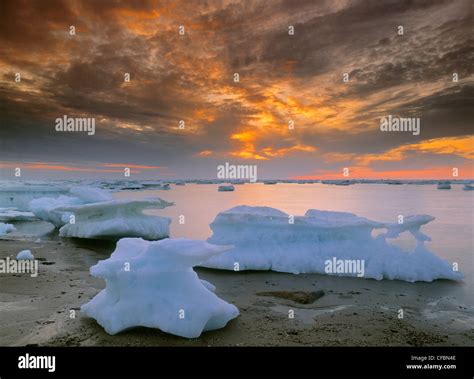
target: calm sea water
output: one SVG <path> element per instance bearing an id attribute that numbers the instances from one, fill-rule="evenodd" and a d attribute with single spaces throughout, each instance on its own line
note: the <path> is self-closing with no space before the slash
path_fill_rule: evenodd
<path id="1" fill-rule="evenodd" d="M 175 202 L 174 206 L 161 210 L 148 211 L 148 213 L 172 217 L 171 236 L 205 239 L 212 234 L 209 225 L 219 212 L 238 205 L 265 206 L 273 207 L 293 215 L 302 215 L 309 209 L 315 209 L 350 212 L 378 221 L 397 222 L 398 215 L 427 214 L 436 217 L 434 221 L 422 227 L 422 231 L 429 235 L 433 240 L 426 245 L 432 252 L 452 262 L 458 262 L 459 268 L 466 276 L 463 287 L 466 295 L 472 299 L 474 291 L 474 235 L 473 231 L 474 219 L 474 192 L 462 190 L 463 185 L 453 185 L 452 190 L 438 190 L 435 185 L 407 185 L 359 184 L 348 186 L 340 186 L 320 184 L 286 184 L 266 185 L 256 184 L 235 185 L 235 192 L 218 192 L 216 184 L 188 184 L 184 186 L 172 186 L 172 190 L 127 191 L 116 193 L 116 198 L 138 198 L 156 196 Z M 414 240 L 408 233 L 404 233 L 396 243 L 404 247 L 414 247 Z M 177 220 L 180 215 L 185 215 L 185 222 L 182 226 Z"/>

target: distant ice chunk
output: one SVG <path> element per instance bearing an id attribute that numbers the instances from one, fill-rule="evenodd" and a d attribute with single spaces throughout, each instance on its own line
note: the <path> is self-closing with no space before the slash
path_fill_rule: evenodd
<path id="1" fill-rule="evenodd" d="M 29 250 L 23 250 L 18 253 L 16 257 L 16 260 L 34 260 L 35 258 L 31 251 Z"/>
<path id="2" fill-rule="evenodd" d="M 105 279 L 107 286 L 90 301 L 81 307 L 81 311 L 93 318 L 111 335 L 127 329 L 139 326 L 157 328 L 165 332 L 188 338 L 195 338 L 200 336 L 202 332 L 222 328 L 232 319 L 239 315 L 238 309 L 215 295 L 210 284 L 200 280 L 192 267 L 211 257 L 226 251 L 229 247 L 212 245 L 206 242 L 181 238 L 150 242 L 136 238 L 125 238 L 118 241 L 116 249 L 109 259 L 101 261 L 90 269 L 91 275 Z"/>
<path id="3" fill-rule="evenodd" d="M 420 227 L 435 219 L 429 215 L 406 216 L 403 224 L 377 222 L 350 213 L 315 210 L 308 210 L 304 216 L 291 216 L 274 208 L 260 207 L 238 206 L 218 214 L 210 226 L 213 232 L 208 242 L 219 245 L 234 245 L 234 248 L 203 263 L 204 267 L 233 270 L 237 267 L 241 270 L 269 270 L 295 273 L 326 273 L 326 262 L 336 259 L 346 261 L 360 260 L 364 265 L 364 277 L 376 279 L 397 279 L 411 282 L 418 281 L 431 281 L 442 278 L 447 279 L 458 280 L 463 277 L 462 273 L 453 270 L 449 263 L 425 249 L 424 242 L 429 240 L 428 236 L 420 232 Z M 407 251 L 387 242 L 387 238 L 396 238 L 404 231 L 410 232 L 417 241 L 417 247 L 412 251 Z M 384 229 L 387 231 L 375 237 L 371 236 L 374 229 Z M 345 276 L 358 276 L 353 272 L 332 273 L 330 274 Z"/>
<path id="4" fill-rule="evenodd" d="M 437 189 L 442 190 L 446 190 L 451 189 L 451 185 L 449 181 L 445 181 L 443 182 L 438 182 L 437 187 Z"/>
<path id="5" fill-rule="evenodd" d="M 15 228 L 12 224 L 0 223 L 0 236 L 14 231 L 16 230 Z"/>
<path id="6" fill-rule="evenodd" d="M 75 223 L 67 223 L 59 230 L 59 235 L 63 237 L 90 238 L 105 239 L 110 238 L 135 237 L 140 237 L 151 240 L 162 239 L 169 236 L 169 226 L 171 222 L 170 218 L 143 214 L 142 211 L 149 208 L 160 209 L 173 205 L 173 203 L 157 198 L 148 198 L 139 200 L 117 200 L 81 205 L 60 207 L 54 210 L 57 212 L 74 215 Z"/>
<path id="7" fill-rule="evenodd" d="M 218 191 L 221 192 L 234 191 L 235 189 L 234 185 L 221 185 L 218 187 Z"/>

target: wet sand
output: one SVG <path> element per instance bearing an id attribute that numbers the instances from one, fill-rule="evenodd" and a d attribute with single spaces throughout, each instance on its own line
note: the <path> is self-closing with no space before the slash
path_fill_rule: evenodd
<path id="1" fill-rule="evenodd" d="M 199 338 L 191 340 L 167 334 L 155 329 L 135 328 L 111 337 L 93 320 L 81 314 L 78 308 L 105 287 L 105 281 L 89 276 L 89 268 L 99 260 L 108 258 L 116 244 L 68 239 L 39 242 L 10 239 L 0 240 L 0 258 L 13 257 L 21 250 L 30 249 L 39 261 L 39 275 L 35 278 L 27 274 L 0 274 L 0 346 L 44 345 L 49 346 L 474 346 L 474 307 L 463 304 L 452 295 L 464 284 L 441 280 L 431 283 L 407 283 L 399 281 L 379 281 L 354 278 L 332 277 L 316 274 L 297 275 L 271 272 L 231 272 L 199 268 L 195 269 L 200 277 L 214 284 L 218 296 L 238 307 L 241 314 L 223 329 L 204 333 Z M 404 313 L 404 319 L 398 318 L 400 308 Z M 304 292 L 293 297 L 292 291 Z M 288 292 L 282 296 L 281 291 Z"/>

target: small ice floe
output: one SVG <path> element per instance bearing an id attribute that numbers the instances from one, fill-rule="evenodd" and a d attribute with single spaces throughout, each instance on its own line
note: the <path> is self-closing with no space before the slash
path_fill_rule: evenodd
<path id="1" fill-rule="evenodd" d="M 451 185 L 449 181 L 445 181 L 443 182 L 438 182 L 437 187 L 437 189 L 442 190 L 447 190 L 451 189 Z"/>
<path id="2" fill-rule="evenodd" d="M 35 259 L 34 256 L 30 250 L 23 250 L 18 253 L 16 257 L 16 260 L 33 260 Z"/>
<path id="3" fill-rule="evenodd" d="M 144 187 L 141 183 L 135 182 L 131 182 L 124 184 L 117 188 L 123 191 L 140 190 L 144 188 Z"/>
<path id="4" fill-rule="evenodd" d="M 341 186 L 347 186 L 351 185 L 355 183 L 355 181 L 347 180 L 324 180 L 320 182 L 324 184 L 329 184 Z"/>
<path id="5" fill-rule="evenodd" d="M 469 184 L 465 184 L 463 188 L 463 190 L 474 190 L 474 186 Z"/>
<path id="6" fill-rule="evenodd" d="M 116 249 L 108 259 L 101 261 L 90 269 L 91 275 L 105 279 L 106 288 L 81 307 L 81 311 L 93 318 L 111 335 L 127 329 L 139 326 L 157 328 L 165 332 L 188 338 L 195 338 L 200 336 L 202 332 L 222 328 L 232 319 L 240 315 L 237 308 L 221 299 L 214 293 L 215 287 L 200 279 L 192 267 L 229 249 L 225 246 L 216 246 L 203 241 L 181 238 L 150 242 L 137 238 L 125 238 L 118 241 Z"/>
<path id="7" fill-rule="evenodd" d="M 141 183 L 144 189 L 166 190 L 168 190 L 170 189 L 170 187 L 169 183 L 165 183 L 160 181 L 146 181 Z"/>
<path id="8" fill-rule="evenodd" d="M 218 191 L 221 192 L 235 191 L 233 190 L 235 189 L 234 185 L 221 185 L 218 187 Z"/>
<path id="9" fill-rule="evenodd" d="M 378 279 L 397 279 L 411 282 L 444 279 L 460 280 L 463 276 L 446 261 L 431 253 L 423 244 L 431 238 L 420 231 L 420 227 L 434 220 L 433 216 L 425 215 L 405 216 L 402 224 L 373 221 L 351 213 L 326 211 L 309 209 L 304 216 L 289 215 L 277 209 L 265 207 L 238 206 L 220 213 L 210 225 L 213 233 L 208 242 L 219 245 L 235 245 L 232 249 L 210 259 L 201 265 L 205 267 L 233 270 L 269 270 L 294 273 L 317 273 Z M 408 251 L 387 242 L 390 239 L 398 238 L 402 232 L 409 232 L 415 238 L 417 245 L 414 250 Z M 376 229 L 384 229 L 387 231 L 373 238 L 372 232 Z"/>
<path id="10" fill-rule="evenodd" d="M 218 180 L 215 180 L 199 179 L 194 181 L 192 181 L 196 184 L 217 184 L 218 182 Z"/>
<path id="11" fill-rule="evenodd" d="M 161 209 L 175 204 L 158 198 L 147 198 L 139 200 L 117 200 L 81 205 L 57 208 L 55 211 L 74 215 L 74 223 L 69 222 L 60 228 L 59 235 L 62 237 L 69 237 L 99 239 L 115 239 L 125 237 L 140 237 L 152 240 L 165 238 L 169 236 L 169 226 L 171 222 L 171 218 L 143 214 L 142 211 L 146 209 Z"/>
<path id="12" fill-rule="evenodd" d="M 8 233 L 12 232 L 16 230 L 14 226 L 12 224 L 0 223 L 0 236 L 1 236 Z"/>

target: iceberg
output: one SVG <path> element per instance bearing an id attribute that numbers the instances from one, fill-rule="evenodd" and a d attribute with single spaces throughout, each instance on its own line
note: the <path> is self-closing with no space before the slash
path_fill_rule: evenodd
<path id="1" fill-rule="evenodd" d="M 11 224 L 0 223 L 0 236 L 4 235 L 5 234 L 9 233 L 16 230 L 14 226 Z"/>
<path id="2" fill-rule="evenodd" d="M 112 239 L 126 237 L 140 237 L 151 240 L 162 239 L 169 236 L 169 227 L 171 219 L 164 217 L 148 215 L 143 214 L 142 211 L 150 208 L 161 209 L 174 204 L 158 198 L 146 198 L 141 200 L 115 200 L 82 205 L 68 206 L 55 208 L 55 212 L 62 214 L 74 215 L 74 223 L 69 222 L 60 228 L 59 233 L 60 237 L 67 237 L 105 239 Z"/>
<path id="3" fill-rule="evenodd" d="M 212 245 L 206 242 L 182 238 L 150 242 L 137 238 L 125 238 L 118 241 L 116 248 L 109 259 L 101 261 L 90 269 L 91 275 L 105 279 L 106 288 L 81 307 L 81 311 L 98 322 L 111 335 L 127 329 L 139 326 L 157 328 L 165 332 L 188 338 L 195 338 L 200 336 L 202 332 L 222 328 L 232 319 L 240 315 L 237 308 L 221 299 L 214 293 L 215 287 L 206 281 L 201 281 L 192 267 L 211 257 L 226 251 L 229 247 Z"/>
<path id="4" fill-rule="evenodd" d="M 66 195 L 60 195 L 56 197 L 42 197 L 31 200 L 28 207 L 35 216 L 54 225 L 59 228 L 69 222 L 71 214 L 70 212 L 59 211 L 57 208 L 81 205 L 91 203 L 109 201 L 113 199 L 110 193 L 102 189 L 84 186 L 78 186 L 70 188 Z"/>
<path id="5" fill-rule="evenodd" d="M 252 207 L 243 205 L 219 213 L 210 225 L 213 235 L 206 241 L 219 245 L 235 245 L 232 249 L 203 263 L 202 266 L 212 268 L 234 270 L 267 270 L 295 273 L 317 273 L 328 274 L 325 263 L 335 260 L 363 262 L 364 268 L 364 278 L 402 280 L 410 282 L 421 281 L 429 282 L 438 279 L 460 280 L 464 275 L 454 270 L 448 262 L 438 257 L 426 249 L 424 242 L 431 239 L 420 231 L 420 227 L 434 220 L 432 216 L 427 215 L 405 216 L 403 224 L 377 222 L 351 213 L 314 210 L 308 210 L 304 216 L 291 216 L 277 209 L 266 207 Z M 406 251 L 386 241 L 390 238 L 396 238 L 406 230 L 415 238 L 417 245 L 413 251 Z M 361 276 L 351 272 L 329 273 L 344 276 Z M 387 229 L 376 237 L 372 237 L 372 230 Z"/>

